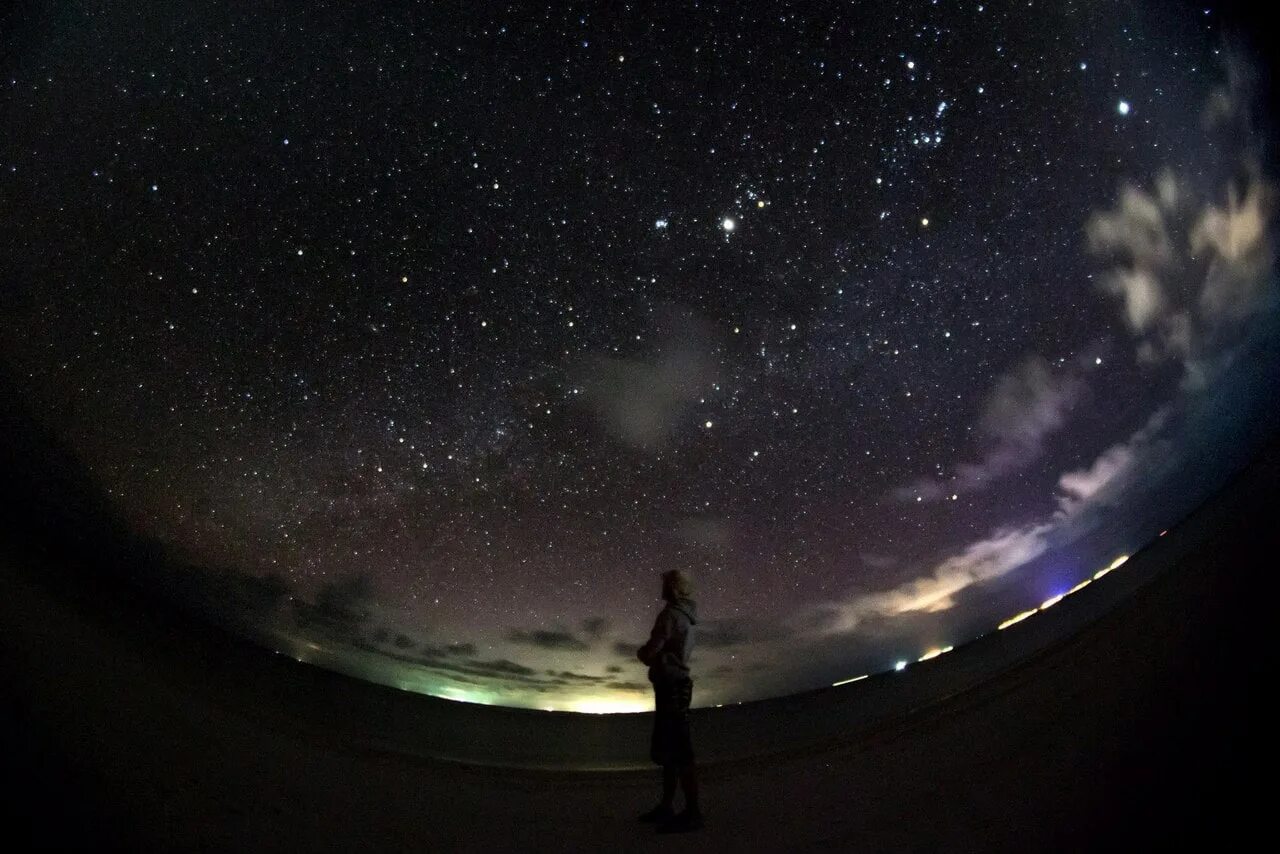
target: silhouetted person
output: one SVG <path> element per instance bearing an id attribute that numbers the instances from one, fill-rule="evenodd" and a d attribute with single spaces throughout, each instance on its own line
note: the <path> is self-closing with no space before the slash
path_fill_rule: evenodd
<path id="1" fill-rule="evenodd" d="M 677 569 L 662 574 L 662 597 L 667 603 L 658 616 L 648 642 L 637 651 L 637 657 L 649 667 L 648 675 L 655 691 L 655 712 L 650 758 L 663 769 L 663 796 L 660 804 L 639 817 L 642 821 L 657 822 L 659 832 L 684 832 L 702 827 L 703 819 L 699 806 L 697 778 L 688 717 L 693 685 L 689 668 L 689 657 L 693 644 L 693 629 L 697 621 L 691 580 Z M 677 784 L 683 787 L 686 808 L 677 815 L 673 809 Z"/>

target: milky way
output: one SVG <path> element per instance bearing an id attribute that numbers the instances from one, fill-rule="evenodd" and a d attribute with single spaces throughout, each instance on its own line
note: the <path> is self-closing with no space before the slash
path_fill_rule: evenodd
<path id="1" fill-rule="evenodd" d="M 585 7 L 511 11 L 481 4 L 313 4 L 304 15 L 200 3 L 134 12 L 111 3 L 15 13 L 4 37 L 0 195 L 7 223 L 3 353 L 50 425 L 71 443 L 130 525 L 168 548 L 176 565 L 280 581 L 253 625 L 289 652 L 416 690 L 488 702 L 589 709 L 644 707 L 648 688 L 633 652 L 654 617 L 659 571 L 678 566 L 694 575 L 705 623 L 695 658 L 696 706 L 810 688 L 967 640 L 1139 547 L 1229 472 L 1231 454 L 1197 471 L 1199 493 L 1160 491 L 1201 438 L 1252 409 L 1219 398 L 1242 385 L 1238 354 L 1273 311 L 1270 200 L 1241 60 L 1224 48 L 1214 13 L 1177 4 L 940 3 L 681 8 L 634 15 Z"/>

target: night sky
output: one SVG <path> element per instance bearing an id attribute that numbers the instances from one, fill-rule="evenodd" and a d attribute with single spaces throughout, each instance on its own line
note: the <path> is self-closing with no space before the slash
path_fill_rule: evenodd
<path id="1" fill-rule="evenodd" d="M 1222 480 L 1250 438 L 1262 344 L 1276 312 L 1270 185 L 1245 60 L 1223 41 L 1214 10 L 1174 4 L 1044 2 L 669 5 L 664 13 L 588 5 L 525 9 L 482 4 L 17 3 L 0 28 L 2 354 L 47 424 L 71 445 L 132 529 L 163 544 L 177 574 L 207 567 L 241 581 L 269 576 L 280 582 L 250 628 L 283 652 L 385 682 L 462 700 L 588 710 L 647 708 L 652 697 L 635 652 L 659 607 L 659 571 L 691 572 L 704 621 L 694 657 L 695 706 L 820 687 L 959 643 L 1065 590 L 1153 537 Z M 1176 482 L 1195 457 L 1194 485 Z"/>

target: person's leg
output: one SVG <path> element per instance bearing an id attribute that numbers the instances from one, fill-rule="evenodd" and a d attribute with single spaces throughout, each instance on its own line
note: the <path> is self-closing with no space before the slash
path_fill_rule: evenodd
<path id="1" fill-rule="evenodd" d="M 663 766 L 663 786 L 662 805 L 668 808 L 673 807 L 678 781 L 681 779 L 680 768 L 673 764 L 668 764 Z"/>
<path id="2" fill-rule="evenodd" d="M 681 769 L 677 766 L 672 764 L 663 764 L 662 769 L 662 784 L 663 790 L 661 803 L 640 815 L 639 819 L 644 822 L 654 822 L 661 823 L 669 820 L 675 813 L 673 806 Z"/>
<path id="3" fill-rule="evenodd" d="M 694 814 L 700 813 L 698 784 L 695 763 L 691 762 L 682 768 L 679 775 L 681 787 L 683 788 L 685 799 L 685 810 Z"/>

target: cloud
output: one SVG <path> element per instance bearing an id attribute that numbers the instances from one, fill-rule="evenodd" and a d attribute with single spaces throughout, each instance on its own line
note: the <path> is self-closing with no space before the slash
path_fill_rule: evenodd
<path id="1" fill-rule="evenodd" d="M 651 689 L 651 685 L 646 682 L 624 681 L 613 681 L 608 683 L 604 686 L 611 689 L 633 692 L 647 692 Z"/>
<path id="2" fill-rule="evenodd" d="M 885 590 L 856 594 L 841 602 L 828 603 L 820 606 L 820 619 L 813 622 L 824 633 L 846 633 L 856 629 L 868 620 L 896 617 L 912 613 L 930 613 L 946 610 L 954 605 L 956 595 L 972 585 L 998 578 L 1034 559 L 1049 548 L 1048 536 L 1055 526 L 1052 522 L 1045 521 L 1021 527 L 999 529 L 986 537 L 970 543 L 955 553 L 939 561 L 924 575 Z"/>
<path id="3" fill-rule="evenodd" d="M 1156 410 L 1143 425 L 1124 441 L 1110 446 L 1097 456 L 1092 464 L 1082 469 L 1063 473 L 1058 480 L 1058 509 L 1054 517 L 1058 525 L 1076 535 L 1087 524 L 1084 519 L 1085 511 L 1112 505 L 1142 476 L 1151 477 L 1160 470 L 1172 464 L 1172 441 L 1163 435 L 1173 416 L 1173 405 L 1166 405 Z"/>
<path id="4" fill-rule="evenodd" d="M 723 520 L 704 517 L 691 517 L 680 521 L 678 530 L 681 537 L 691 543 L 709 548 L 717 548 L 730 546 L 733 536 L 733 528 L 729 523 Z"/>
<path id="5" fill-rule="evenodd" d="M 984 403 L 978 422 L 979 429 L 987 439 L 988 448 L 979 461 L 957 465 L 955 476 L 948 479 L 922 478 L 896 490 L 893 495 L 900 500 L 932 501 L 954 494 L 970 493 L 984 488 L 995 480 L 1031 465 L 1042 455 L 1045 438 L 1065 425 L 1069 413 L 1085 392 L 1086 385 L 1072 366 L 1056 370 L 1042 357 L 1032 354 L 1002 375 Z"/>
<path id="6" fill-rule="evenodd" d="M 609 677 L 589 674 L 583 674 L 564 670 L 558 671 L 553 669 L 549 669 L 545 672 L 557 680 L 568 683 L 575 682 L 593 684 L 608 681 Z"/>
<path id="7" fill-rule="evenodd" d="M 1273 259 L 1267 233 L 1272 194 L 1269 186 L 1260 181 L 1252 181 L 1244 187 L 1243 194 L 1234 188 L 1228 190 L 1226 202 L 1222 207 L 1211 204 L 1205 208 L 1190 235 L 1190 250 L 1197 255 L 1208 253 L 1212 260 L 1200 294 L 1198 309 L 1210 319 L 1237 321 L 1253 313 L 1261 303 L 1268 284 L 1267 277 Z"/>
<path id="8" fill-rule="evenodd" d="M 465 666 L 469 668 L 466 672 L 482 674 L 517 675 L 532 676 L 536 671 L 526 666 L 504 659 L 496 659 L 487 661 L 469 661 Z"/>
<path id="9" fill-rule="evenodd" d="M 680 425 L 692 406 L 717 378 L 717 363 L 712 355 L 714 335 L 711 327 L 687 310 L 668 308 L 661 323 L 662 330 L 648 360 L 596 356 L 572 372 L 574 385 L 583 388 L 586 401 L 611 436 L 636 449 L 654 451 L 661 449 Z"/>
<path id="10" fill-rule="evenodd" d="M 843 600 L 819 605 L 802 616 L 800 624 L 808 634 L 824 635 L 854 632 L 872 620 L 946 611 L 955 604 L 957 595 L 969 587 L 1001 578 L 1054 548 L 1077 538 L 1092 527 L 1105 509 L 1123 501 L 1141 480 L 1150 480 L 1177 463 L 1172 440 L 1166 435 L 1176 408 L 1169 404 L 1155 411 L 1144 424 L 1126 439 L 1103 450 L 1089 466 L 1061 474 L 1057 483 L 1056 509 L 1022 526 L 1002 527 L 953 551 L 916 578 L 883 590 L 856 593 Z"/>
<path id="11" fill-rule="evenodd" d="M 610 622 L 607 617 L 599 616 L 586 619 L 582 621 L 582 630 L 592 642 L 598 642 L 606 636 L 609 630 Z"/>
<path id="12" fill-rule="evenodd" d="M 1098 279 L 1103 291 L 1122 300 L 1124 318 L 1136 341 L 1136 354 L 1143 363 L 1181 362 L 1186 388 L 1203 388 L 1230 358 L 1243 323 L 1276 299 L 1271 277 L 1274 255 L 1270 232 L 1274 190 L 1254 161 L 1246 156 L 1239 176 L 1214 193 L 1197 191 L 1190 182 L 1168 170 L 1160 174 L 1152 191 L 1125 185 L 1114 208 L 1093 213 L 1084 227 L 1089 251 L 1109 265 Z"/>
<path id="13" fill-rule="evenodd" d="M 900 559 L 894 556 L 868 552 L 863 552 L 858 555 L 861 562 L 868 567 L 878 570 L 884 570 L 891 569 L 900 563 Z"/>
<path id="14" fill-rule="evenodd" d="M 1065 473 L 1059 479 L 1058 486 L 1065 495 L 1059 498 L 1064 512 L 1091 498 L 1133 466 L 1134 452 L 1128 443 L 1116 445 L 1110 448 L 1097 458 L 1091 466 L 1083 470 Z"/>
<path id="15" fill-rule="evenodd" d="M 294 619 L 297 627 L 307 633 L 343 642 L 356 640 L 371 619 L 374 607 L 372 582 L 367 574 L 356 574 L 325 582 L 319 589 L 312 604 L 299 598 L 294 601 Z"/>
<path id="16" fill-rule="evenodd" d="M 514 629 L 507 634 L 507 639 L 514 643 L 536 647 L 546 650 L 569 651 L 584 651 L 590 649 L 589 645 L 571 633 L 563 629 L 555 630 L 524 630 Z"/>

